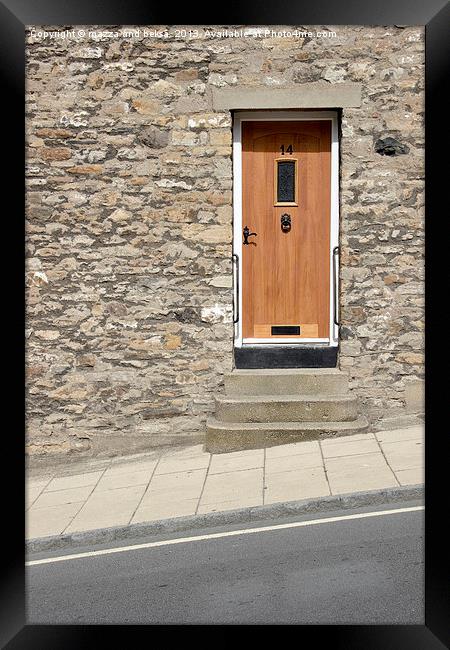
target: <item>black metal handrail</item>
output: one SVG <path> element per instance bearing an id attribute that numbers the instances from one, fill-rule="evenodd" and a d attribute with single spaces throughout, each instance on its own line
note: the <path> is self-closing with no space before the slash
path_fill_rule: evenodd
<path id="1" fill-rule="evenodd" d="M 338 319 L 338 291 L 337 280 L 336 263 L 336 259 L 339 254 L 339 246 L 335 246 L 333 250 L 333 289 L 334 295 L 333 308 L 333 318 L 335 326 L 340 326 Z"/>
<path id="2" fill-rule="evenodd" d="M 239 322 L 239 264 L 239 256 L 233 252 L 232 259 L 234 261 L 236 261 L 236 303 L 233 291 L 233 323 L 235 324 Z"/>

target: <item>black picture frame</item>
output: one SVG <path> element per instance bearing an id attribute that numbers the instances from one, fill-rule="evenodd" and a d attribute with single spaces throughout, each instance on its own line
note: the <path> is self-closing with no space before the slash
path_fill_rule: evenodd
<path id="1" fill-rule="evenodd" d="M 100 2 L 93 0 L 78 0 L 72 3 L 55 0 L 4 0 L 0 5 L 0 67 L 2 79 L 3 107 L 8 110 L 2 131 L 4 168 L 3 206 L 8 199 L 9 209 L 4 211 L 5 247 L 12 254 L 13 266 L 7 275 L 16 281 L 6 282 L 10 303 L 15 303 L 14 316 L 8 323 L 5 341 L 12 358 L 3 368 L 7 376 L 7 406 L 16 402 L 15 414 L 22 411 L 25 361 L 23 285 L 24 197 L 24 120 L 25 62 L 24 29 L 32 25 L 150 25 L 154 24 L 269 25 L 418 25 L 426 27 L 426 125 L 425 129 L 426 165 L 426 530 L 425 626 L 308 626 L 301 626 L 296 640 L 304 646 L 343 648 L 347 650 L 400 649 L 436 650 L 450 645 L 448 597 L 448 555 L 447 540 L 440 523 L 447 518 L 445 504 L 449 433 L 445 423 L 447 394 L 445 375 L 438 374 L 445 361 L 448 344 L 439 342 L 439 334 L 448 320 L 448 308 L 443 298 L 448 240 L 442 228 L 448 224 L 447 174 L 438 152 L 445 148 L 446 118 L 442 102 L 448 83 L 450 9 L 446 0 L 391 0 L 334 2 L 330 0 L 301 1 L 289 4 L 252 0 L 239 7 L 233 3 L 221 6 L 221 16 L 203 7 L 187 6 L 176 8 L 176 19 L 160 4 L 138 0 Z M 3 535 L 8 550 L 3 556 L 0 639 L 1 648 L 57 648 L 104 647 L 111 633 L 116 643 L 138 648 L 142 635 L 149 634 L 145 626 L 26 626 L 25 608 L 24 531 L 24 440 L 14 416 L 14 426 L 4 427 L 3 466 L 13 468 L 15 487 L 11 491 L 11 481 L 4 486 L 5 501 Z M 23 350 L 22 364 L 18 358 Z"/>

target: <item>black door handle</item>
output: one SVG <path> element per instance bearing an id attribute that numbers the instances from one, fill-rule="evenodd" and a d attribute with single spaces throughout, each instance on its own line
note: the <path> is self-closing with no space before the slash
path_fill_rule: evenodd
<path id="1" fill-rule="evenodd" d="M 257 236 L 257 233 L 250 232 L 248 227 L 246 225 L 243 230 L 244 241 L 243 243 L 244 245 L 248 245 L 249 244 L 248 239 L 248 237 L 253 236 Z"/>

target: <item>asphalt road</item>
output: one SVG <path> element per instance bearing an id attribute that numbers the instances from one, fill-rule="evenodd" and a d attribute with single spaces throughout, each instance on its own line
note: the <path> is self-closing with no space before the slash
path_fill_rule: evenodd
<path id="1" fill-rule="evenodd" d="M 424 624 L 424 511 L 411 511 L 272 530 L 144 548 L 41 564 L 27 567 L 27 624 L 177 624 L 188 623 L 211 624 L 378 624 Z M 265 522 L 259 526 L 269 528 L 275 525 L 413 507 L 419 503 L 396 504 L 391 506 L 365 508 Z M 193 536 L 256 528 L 256 523 L 240 525 L 194 531 L 169 537 L 186 540 Z M 73 553 L 97 551 L 103 547 L 47 552 L 26 559 L 54 558 Z M 163 536 L 146 539 L 116 543 L 116 548 L 131 545 L 164 540 Z"/>

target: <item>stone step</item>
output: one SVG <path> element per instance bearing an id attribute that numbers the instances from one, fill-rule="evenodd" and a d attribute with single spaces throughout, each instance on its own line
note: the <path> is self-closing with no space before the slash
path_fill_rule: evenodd
<path id="1" fill-rule="evenodd" d="M 336 368 L 304 368 L 300 369 L 268 369 L 258 370 L 236 369 L 224 377 L 226 395 L 278 395 L 315 394 L 319 393 L 334 394 L 346 393 L 348 389 L 348 375 Z"/>
<path id="2" fill-rule="evenodd" d="M 281 422 L 259 423 L 235 422 L 224 422 L 212 417 L 207 422 L 206 442 L 205 449 L 210 453 L 223 453 L 248 449 L 257 449 L 303 441 L 323 439 L 368 432 L 368 421 L 363 415 L 354 420 L 346 422 Z"/>
<path id="3" fill-rule="evenodd" d="M 216 416 L 219 421 L 228 422 L 315 422 L 338 421 L 351 421 L 357 419 L 357 405 L 355 397 L 350 395 L 273 395 L 225 396 L 216 397 Z"/>

